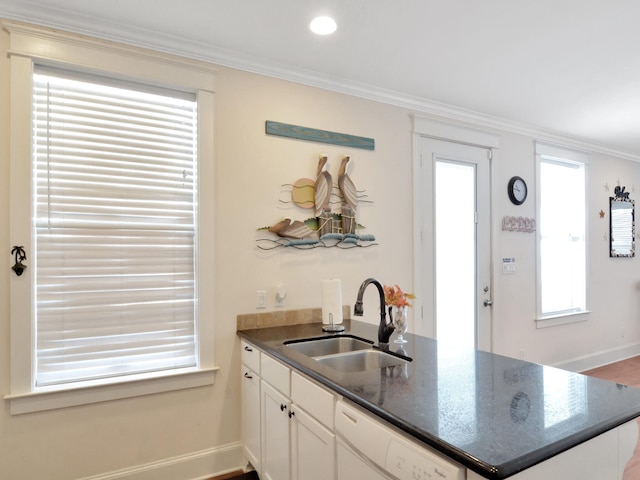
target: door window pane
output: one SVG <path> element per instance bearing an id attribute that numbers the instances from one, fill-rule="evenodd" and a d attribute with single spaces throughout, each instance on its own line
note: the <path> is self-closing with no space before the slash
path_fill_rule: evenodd
<path id="1" fill-rule="evenodd" d="M 460 348 L 475 348 L 476 262 L 476 224 L 475 220 L 476 176 L 475 165 L 437 160 L 435 172 L 436 198 L 435 205 L 436 227 L 436 294 L 437 336 L 438 342 L 451 342 Z"/>

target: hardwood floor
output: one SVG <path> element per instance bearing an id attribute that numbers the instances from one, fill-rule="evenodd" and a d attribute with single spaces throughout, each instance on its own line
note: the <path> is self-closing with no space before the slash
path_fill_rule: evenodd
<path id="1" fill-rule="evenodd" d="M 640 357 L 634 357 L 629 359 L 583 372 L 583 374 L 622 384 L 640 388 Z M 636 480 L 640 479 L 640 438 L 632 457 L 626 466 L 622 480 Z M 640 428 L 640 418 L 639 421 L 639 430 Z"/>
<path id="2" fill-rule="evenodd" d="M 244 473 L 241 471 L 237 471 L 224 475 L 211 478 L 210 480 L 258 480 L 257 474 L 255 471 Z"/>
<path id="3" fill-rule="evenodd" d="M 640 388 L 640 356 L 639 356 L 594 369 L 583 372 L 583 374 L 612 381 L 623 384 Z"/>

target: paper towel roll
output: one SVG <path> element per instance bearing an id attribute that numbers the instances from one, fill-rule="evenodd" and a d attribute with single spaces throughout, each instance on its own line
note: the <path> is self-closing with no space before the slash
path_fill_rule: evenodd
<path id="1" fill-rule="evenodd" d="M 331 279 L 329 280 L 322 280 L 322 318 L 323 324 L 341 324 L 343 321 L 342 306 L 342 296 L 341 279 Z"/>

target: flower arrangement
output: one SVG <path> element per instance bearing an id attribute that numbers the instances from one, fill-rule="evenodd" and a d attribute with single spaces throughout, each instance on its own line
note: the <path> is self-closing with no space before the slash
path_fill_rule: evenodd
<path id="1" fill-rule="evenodd" d="M 403 306 L 411 307 L 411 305 L 408 301 L 408 299 L 413 299 L 417 298 L 413 294 L 404 292 L 398 285 L 384 285 L 383 288 L 385 296 L 385 304 L 388 306 L 404 307 Z"/>

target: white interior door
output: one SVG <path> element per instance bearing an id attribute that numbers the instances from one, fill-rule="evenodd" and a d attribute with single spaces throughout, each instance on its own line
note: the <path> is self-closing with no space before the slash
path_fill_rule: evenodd
<path id="1" fill-rule="evenodd" d="M 474 347 L 491 351 L 491 305 L 490 182 L 490 149 L 425 138 L 420 139 L 421 170 L 419 184 L 423 190 L 418 197 L 421 211 L 421 230 L 417 273 L 420 303 L 422 307 L 415 324 L 416 332 L 431 336 L 443 342 L 453 342 L 462 347 Z"/>

